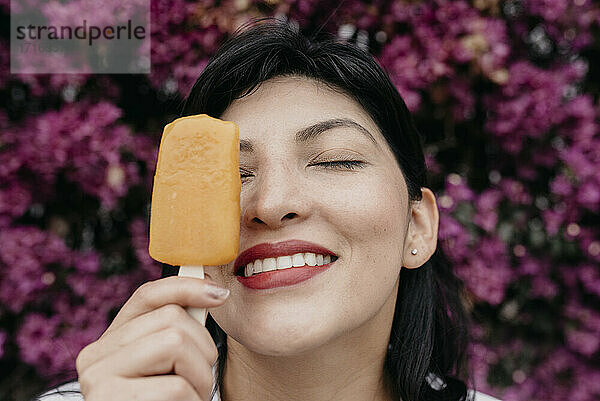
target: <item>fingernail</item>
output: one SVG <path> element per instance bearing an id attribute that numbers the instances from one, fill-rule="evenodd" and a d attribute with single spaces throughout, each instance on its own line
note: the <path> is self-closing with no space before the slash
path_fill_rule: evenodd
<path id="1" fill-rule="evenodd" d="M 230 290 L 216 285 L 210 284 L 205 285 L 205 290 L 207 294 L 216 299 L 222 300 L 227 298 L 230 292 Z"/>

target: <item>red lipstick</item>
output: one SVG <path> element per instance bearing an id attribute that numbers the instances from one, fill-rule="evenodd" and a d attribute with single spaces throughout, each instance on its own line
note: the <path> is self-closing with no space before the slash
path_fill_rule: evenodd
<path id="1" fill-rule="evenodd" d="M 246 250 L 239 255 L 234 264 L 234 270 L 238 281 L 248 288 L 257 289 L 265 289 L 296 284 L 309 279 L 314 276 L 328 269 L 334 263 L 337 258 L 336 254 L 324 247 L 310 242 L 298 240 L 291 240 L 275 243 L 261 243 Z M 320 266 L 303 266 L 265 272 L 253 275 L 249 277 L 244 277 L 243 270 L 247 264 L 258 259 L 273 258 L 307 252 L 325 255 L 330 255 L 332 260 L 330 263 Z"/>

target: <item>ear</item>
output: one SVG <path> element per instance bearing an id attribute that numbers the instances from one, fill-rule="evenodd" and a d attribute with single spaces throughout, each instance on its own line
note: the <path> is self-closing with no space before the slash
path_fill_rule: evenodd
<path id="1" fill-rule="evenodd" d="M 410 216 L 403 254 L 403 266 L 407 268 L 417 268 L 423 265 L 433 254 L 437 246 L 439 218 L 438 209 L 435 196 L 431 190 L 425 187 L 421 187 L 422 199 L 419 201 L 412 202 Z M 416 256 L 411 253 L 412 249 L 417 249 Z"/>

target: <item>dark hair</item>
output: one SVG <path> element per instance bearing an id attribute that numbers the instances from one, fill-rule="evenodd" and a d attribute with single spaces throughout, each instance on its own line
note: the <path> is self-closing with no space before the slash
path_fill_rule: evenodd
<path id="1" fill-rule="evenodd" d="M 387 75 L 370 54 L 353 43 L 339 40 L 327 32 L 309 37 L 303 34 L 299 28 L 274 18 L 258 18 L 239 28 L 216 52 L 195 83 L 183 105 L 181 116 L 205 113 L 218 119 L 234 100 L 249 94 L 264 81 L 278 76 L 302 76 L 318 81 L 333 90 L 349 95 L 362 106 L 378 126 L 394 153 L 404 175 L 410 200 L 421 200 L 421 187 L 426 186 L 426 171 L 422 147 L 422 139 L 404 102 Z M 407 401 L 428 400 L 466 400 L 467 388 L 459 376 L 469 380 L 466 352 L 468 340 L 468 318 L 460 299 L 464 285 L 453 273 L 439 243 L 434 255 L 418 269 L 406 269 L 402 271 L 388 350 L 384 366 L 386 385 L 395 399 Z M 217 377 L 215 391 L 222 386 L 227 350 L 226 335 L 209 314 L 206 325 L 219 349 Z"/>

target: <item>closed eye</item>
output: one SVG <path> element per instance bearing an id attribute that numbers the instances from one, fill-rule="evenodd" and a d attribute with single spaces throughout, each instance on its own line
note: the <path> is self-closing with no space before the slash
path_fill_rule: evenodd
<path id="1" fill-rule="evenodd" d="M 362 161 L 356 160 L 341 160 L 337 161 L 333 161 L 319 162 L 311 164 L 311 165 L 316 166 L 320 166 L 325 168 L 334 169 L 350 169 L 352 170 L 364 167 L 366 163 Z M 250 177 L 254 175 L 246 171 L 240 169 L 240 176 L 242 180 Z"/>
<path id="2" fill-rule="evenodd" d="M 355 169 L 363 167 L 365 163 L 361 161 L 355 160 L 340 160 L 338 161 L 331 161 L 314 163 L 313 165 L 324 166 L 322 167 L 329 168 L 339 169 L 342 168 L 351 169 Z"/>

